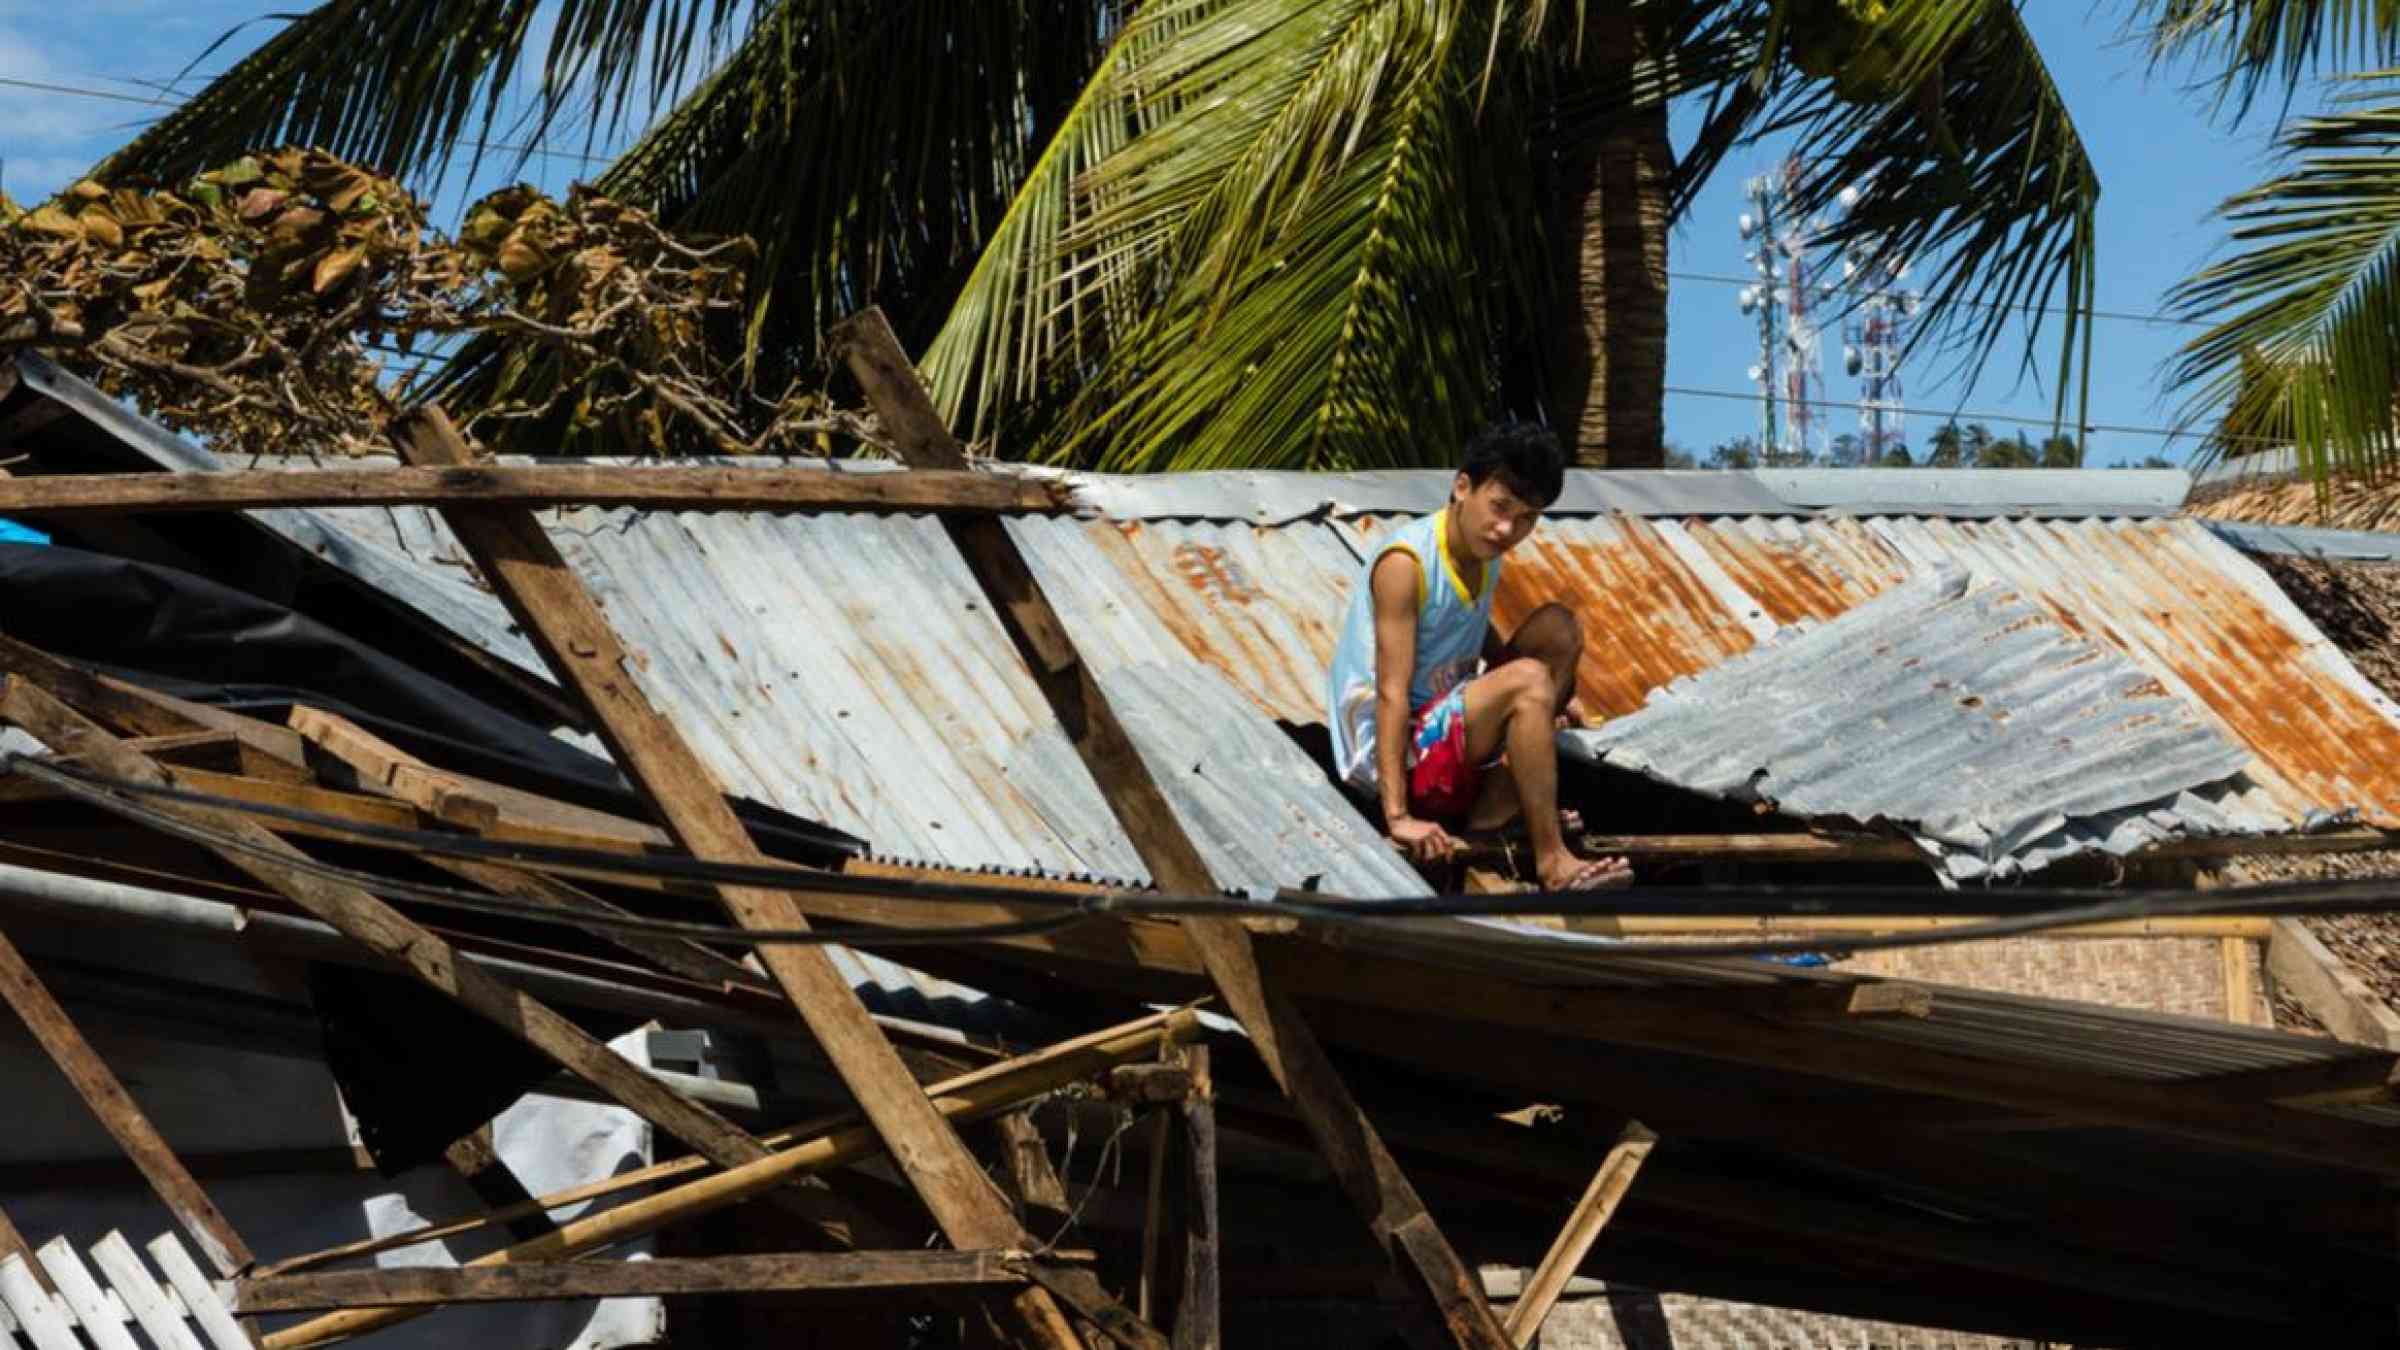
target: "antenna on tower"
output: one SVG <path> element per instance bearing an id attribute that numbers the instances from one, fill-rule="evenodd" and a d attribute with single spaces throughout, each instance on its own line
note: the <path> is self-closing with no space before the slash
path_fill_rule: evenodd
<path id="1" fill-rule="evenodd" d="M 1818 414 L 1823 398 L 1819 331 L 1811 310 L 1826 288 L 1815 281 L 1808 257 L 1814 238 L 1825 229 L 1821 217 L 1798 218 L 1789 207 L 1802 165 L 1791 157 L 1771 173 L 1750 178 L 1743 186 L 1748 205 L 1735 222 L 1755 279 L 1735 297 L 1742 313 L 1757 317 L 1760 357 L 1749 373 L 1760 394 L 1760 450 L 1766 464 L 1805 464 L 1817 461 L 1824 452 L 1822 421 Z"/>
<path id="2" fill-rule="evenodd" d="M 1904 447 L 1903 427 L 1906 407 L 1899 360 L 1905 345 L 1905 325 L 1916 313 L 1919 297 L 1904 288 L 1909 269 L 1904 259 L 1878 258 L 1854 249 L 1843 261 L 1844 277 L 1863 294 L 1852 310 L 1844 330 L 1846 372 L 1859 381 L 1859 438 L 1861 461 L 1868 466 L 1884 464 L 1893 451 Z"/>

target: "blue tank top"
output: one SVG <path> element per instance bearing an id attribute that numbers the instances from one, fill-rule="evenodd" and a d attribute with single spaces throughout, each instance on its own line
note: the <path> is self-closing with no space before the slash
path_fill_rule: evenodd
<path id="1" fill-rule="evenodd" d="M 1447 508 L 1392 530 L 1380 538 L 1359 572 L 1342 622 L 1328 677 L 1328 719 L 1336 770 L 1345 782 L 1367 791 L 1375 787 L 1375 639 L 1371 573 L 1391 550 L 1410 552 L 1419 565 L 1415 663 L 1410 676 L 1409 700 L 1412 716 L 1475 674 L 1490 622 L 1491 603 L 1501 567 L 1499 558 L 1485 564 L 1480 592 L 1471 595 L 1447 547 Z"/>

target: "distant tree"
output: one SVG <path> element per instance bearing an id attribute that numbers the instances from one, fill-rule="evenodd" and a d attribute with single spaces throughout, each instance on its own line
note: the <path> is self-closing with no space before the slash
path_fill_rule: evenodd
<path id="1" fill-rule="evenodd" d="M 1976 450 L 1973 462 L 1978 468 L 2017 468 L 2033 466 L 2039 462 L 2038 452 L 2021 431 L 2011 438 L 1993 438 L 1988 436 Z M 1983 428 L 1970 427 L 1970 436 Z"/>
<path id="2" fill-rule="evenodd" d="M 2074 437 L 2063 434 L 2054 434 L 2041 441 L 2039 456 L 2040 466 L 2046 468 L 2077 468 L 2082 466 L 2083 460 L 2082 448 Z"/>
<path id="3" fill-rule="evenodd" d="M 1757 439 L 1744 435 L 1712 447 L 1702 466 L 1713 469 L 1749 469 L 1757 466 L 1761 458 Z"/>
<path id="4" fill-rule="evenodd" d="M 1947 421 L 1930 437 L 1928 453 L 1924 462 L 1927 467 L 1942 468 L 1955 468 L 1968 461 L 1966 434 L 1955 421 Z"/>
<path id="5" fill-rule="evenodd" d="M 1877 467 L 1890 468 L 1906 468 L 1913 467 L 1914 463 L 1910 452 L 1906 445 L 1895 441 L 1885 452 Z"/>
<path id="6" fill-rule="evenodd" d="M 1699 467 L 1693 455 L 1679 443 L 1668 441 L 1664 447 L 1664 458 L 1663 467 L 1673 469 L 1691 469 Z"/>
<path id="7" fill-rule="evenodd" d="M 1826 463 L 1835 467 L 1856 467 L 1864 461 L 1865 447 L 1861 437 L 1852 433 L 1844 433 L 1834 437 Z"/>
<path id="8" fill-rule="evenodd" d="M 2131 467 L 2146 469 L 2170 469 L 2179 467 L 2172 459 L 2153 453 Z"/>

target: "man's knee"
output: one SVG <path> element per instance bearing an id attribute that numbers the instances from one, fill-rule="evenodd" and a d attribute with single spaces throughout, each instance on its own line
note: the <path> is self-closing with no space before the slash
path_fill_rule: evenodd
<path id="1" fill-rule="evenodd" d="M 1540 657 L 1528 655 L 1506 662 L 1496 672 L 1513 698 L 1520 701 L 1535 702 L 1553 699 L 1556 694 L 1556 678 L 1550 666 Z"/>
<path id="2" fill-rule="evenodd" d="M 1580 622 L 1572 610 L 1552 601 L 1536 609 L 1520 627 L 1512 643 L 1518 651 L 1528 655 L 1569 654 L 1580 650 L 1583 638 Z"/>

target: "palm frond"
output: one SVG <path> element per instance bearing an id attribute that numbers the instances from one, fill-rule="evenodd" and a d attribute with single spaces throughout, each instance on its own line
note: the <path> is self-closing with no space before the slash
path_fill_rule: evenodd
<path id="1" fill-rule="evenodd" d="M 1846 188 L 1859 194 L 1818 241 L 1830 249 L 1853 248 L 1878 258 L 1931 260 L 1939 263 L 1911 341 L 1952 343 L 1970 377 L 1979 373 L 2022 316 L 2029 316 L 2023 369 L 2032 374 L 2035 350 L 2057 307 L 2056 412 L 2064 420 L 2071 393 L 2088 381 L 2099 181 L 2068 110 L 2012 0 L 1895 0 L 1834 74 L 1789 88 L 1760 120 L 1761 131 L 1797 131 L 1795 155 L 1805 169 L 1794 209 L 1802 216 L 1830 209 Z"/>
<path id="2" fill-rule="evenodd" d="M 2217 432 L 2200 453 L 2204 461 L 2267 439 L 2286 441 L 2319 478 L 2328 470 L 2374 476 L 2395 466 L 2395 393 L 2400 390 L 2400 96 L 2394 92 L 2400 72 L 2379 72 L 2335 111 L 2299 122 L 2282 138 L 2282 150 L 2299 161 L 2289 172 L 2229 200 L 2222 209 L 2239 251 L 2188 279 L 2169 298 L 2174 312 L 2197 318 L 2223 316 L 2182 348 L 2169 372 L 2170 385 L 2184 393 L 2187 426 L 2215 420 Z"/>
<path id="3" fill-rule="evenodd" d="M 2400 9 L 2386 0 L 2136 0 L 2135 21 L 2146 32 L 2155 60 L 2161 63 L 2189 61 L 2212 73 L 2221 99 L 2237 117 L 2247 112 L 2261 93 L 2280 85 L 2286 99 L 2321 72 L 2384 68 L 2400 62 Z"/>
<path id="4" fill-rule="evenodd" d="M 574 100 L 589 97 L 595 126 L 623 118 L 639 95 L 659 97 L 729 44 L 747 7 L 734 0 L 324 0 L 105 161 L 101 173 L 181 177 L 265 144 L 308 143 L 394 174 L 436 173 L 462 145 L 481 155 L 480 140 L 493 134 L 534 39 L 537 13 L 556 7 L 529 120 L 537 133 L 548 130 Z"/>
<path id="5" fill-rule="evenodd" d="M 1236 3 L 1183 30 L 1150 68 L 1162 77 L 1143 91 L 1174 111 L 1168 127 L 1136 141 L 1079 182 L 1089 207 L 1067 244 L 1135 286 L 1147 318 L 1119 334 L 1051 431 L 1054 457 L 1120 469 L 1368 466 L 1449 462 L 1502 392 L 1493 339 L 1503 316 L 1529 321 L 1540 280 L 1540 220 L 1530 192 L 1532 142 L 1519 63 L 1490 67 L 1491 38 L 1479 27 L 1508 17 L 1370 0 L 1305 7 Z"/>

